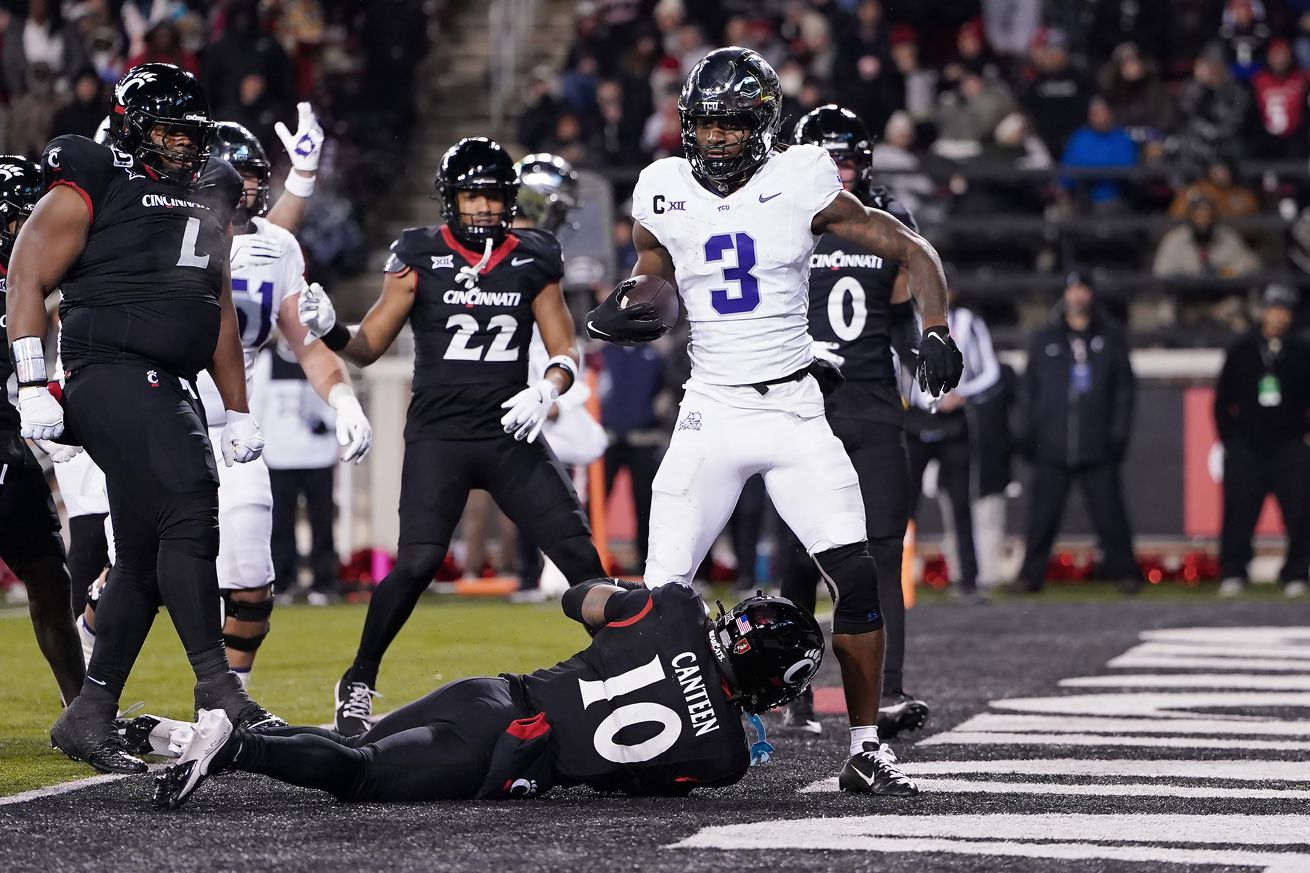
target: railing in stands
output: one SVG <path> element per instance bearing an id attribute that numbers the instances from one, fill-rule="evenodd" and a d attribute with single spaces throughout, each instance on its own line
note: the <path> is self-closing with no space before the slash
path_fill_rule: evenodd
<path id="1" fill-rule="evenodd" d="M 505 120 L 518 85 L 518 65 L 525 39 L 532 29 L 541 0 L 494 0 L 487 6 L 491 32 L 489 82 L 491 120 L 494 128 L 499 129 Z"/>

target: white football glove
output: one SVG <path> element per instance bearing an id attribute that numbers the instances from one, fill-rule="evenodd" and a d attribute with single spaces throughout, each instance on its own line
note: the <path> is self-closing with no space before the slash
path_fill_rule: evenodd
<path id="1" fill-rule="evenodd" d="M 230 468 L 235 463 L 248 463 L 258 458 L 262 453 L 264 446 L 264 440 L 258 424 L 252 414 L 226 410 L 226 424 L 223 430 L 220 443 L 225 465 Z"/>
<path id="2" fill-rule="evenodd" d="M 310 345 L 316 339 L 325 335 L 336 325 L 336 313 L 333 305 L 320 283 L 311 283 L 306 289 L 300 292 L 297 307 L 298 316 L 301 323 L 309 332 L 304 339 L 304 345 Z"/>
<path id="3" fill-rule="evenodd" d="M 329 391 L 329 403 L 336 412 L 336 427 L 338 443 L 343 447 L 341 462 L 353 461 L 358 464 L 368 453 L 371 447 L 372 435 L 371 425 L 351 387 L 343 383 L 338 383 Z"/>
<path id="4" fill-rule="evenodd" d="M 301 102 L 297 104 L 298 114 L 298 127 L 294 134 L 280 121 L 275 124 L 275 131 L 282 142 L 290 158 L 294 170 L 312 174 L 317 172 L 324 138 L 324 132 L 309 102 Z"/>
<path id="5" fill-rule="evenodd" d="M 68 462 L 85 450 L 80 446 L 65 445 L 42 439 L 37 439 L 33 442 L 49 456 L 52 462 L 58 464 Z"/>
<path id="6" fill-rule="evenodd" d="M 46 387 L 32 385 L 20 389 L 18 395 L 20 418 L 20 432 L 23 437 L 35 440 L 50 440 L 61 436 L 64 431 L 64 415 L 63 408 Z"/>
<path id="7" fill-rule="evenodd" d="M 550 411 L 559 395 L 558 390 L 553 381 L 544 378 L 535 384 L 525 388 L 503 403 L 501 407 L 509 410 L 500 421 L 506 433 L 513 433 L 516 440 L 532 442 L 536 439 L 548 417 Z"/>
<path id="8" fill-rule="evenodd" d="M 813 356 L 824 360 L 840 368 L 845 365 L 845 360 L 844 356 L 837 354 L 835 349 L 839 348 L 840 344 L 835 342 L 813 340 L 811 350 Z"/>

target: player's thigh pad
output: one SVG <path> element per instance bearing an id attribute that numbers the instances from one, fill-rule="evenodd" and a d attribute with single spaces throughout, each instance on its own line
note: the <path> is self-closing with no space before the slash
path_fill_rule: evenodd
<path id="1" fill-rule="evenodd" d="M 220 510 L 219 521 L 220 535 L 217 565 L 219 588 L 226 590 L 257 588 L 268 584 L 275 578 L 271 550 L 272 516 L 270 507 L 253 504 L 245 504 Z"/>
<path id="2" fill-rule="evenodd" d="M 502 511 L 538 545 L 545 548 L 562 539 L 590 535 L 589 524 L 571 480 L 550 446 L 540 441 L 530 443 L 516 440 L 508 436 L 490 441 L 488 457 L 480 484 L 486 488 Z"/>
<path id="3" fill-rule="evenodd" d="M 804 419 L 788 415 L 780 432 L 776 434 L 772 467 L 764 473 L 766 487 L 777 511 L 811 555 L 841 546 L 863 541 L 866 535 L 864 507 L 858 476 L 842 444 L 834 434 L 823 415 Z"/>
<path id="4" fill-rule="evenodd" d="M 429 544 L 446 548 L 464 510 L 474 478 L 475 469 L 487 463 L 483 444 L 485 440 L 458 440 L 418 439 L 406 442 L 399 502 L 399 547 L 417 544 Z"/>
<path id="5" fill-rule="evenodd" d="M 865 508 L 867 533 L 871 539 L 893 536 L 902 538 L 908 521 L 910 502 L 909 463 L 903 428 L 896 425 L 852 419 L 831 419 L 830 425 L 834 433 L 841 441 L 858 475 Z"/>

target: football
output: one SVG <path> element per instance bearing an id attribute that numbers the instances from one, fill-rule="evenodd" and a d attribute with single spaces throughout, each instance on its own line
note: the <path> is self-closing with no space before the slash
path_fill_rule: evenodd
<path id="1" fill-rule="evenodd" d="M 654 304 L 657 316 L 666 328 L 672 328 L 679 320 L 681 307 L 676 287 L 660 277 L 651 275 L 639 275 L 624 281 L 627 288 L 621 307 L 625 308 L 633 303 L 650 302 Z"/>

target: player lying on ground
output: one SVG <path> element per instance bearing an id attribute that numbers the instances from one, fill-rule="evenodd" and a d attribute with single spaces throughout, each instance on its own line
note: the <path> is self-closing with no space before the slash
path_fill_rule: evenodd
<path id="1" fill-rule="evenodd" d="M 284 728 L 257 735 L 233 730 L 222 713 L 203 713 L 179 764 L 158 775 L 155 804 L 172 808 L 182 803 L 208 774 L 227 768 L 260 773 L 294 784 L 322 789 L 346 801 L 413 801 L 536 796 L 553 786 L 581 785 L 638 795 L 683 795 L 696 788 L 725 786 L 739 781 L 751 764 L 740 712 L 759 713 L 792 699 L 812 680 L 823 657 L 823 635 L 814 619 L 784 599 L 756 595 L 711 622 L 702 599 L 688 586 L 668 585 L 654 590 L 602 578 L 571 588 L 562 599 L 565 612 L 595 635 L 590 647 L 558 665 L 526 675 L 511 674 L 455 682 L 385 717 L 366 734 L 353 740 L 316 728 Z M 886 746 L 869 756 L 872 768 L 896 770 Z"/>

